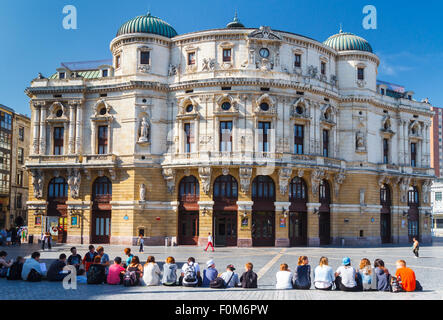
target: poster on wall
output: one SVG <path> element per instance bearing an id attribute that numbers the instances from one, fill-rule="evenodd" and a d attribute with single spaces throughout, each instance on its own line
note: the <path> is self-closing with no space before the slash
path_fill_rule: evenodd
<path id="1" fill-rule="evenodd" d="M 286 218 L 280 218 L 280 227 L 282 228 L 286 227 Z"/>
<path id="2" fill-rule="evenodd" d="M 48 233 L 49 231 L 51 235 L 54 236 L 58 236 L 58 235 L 59 217 L 47 217 L 47 221 L 46 228 Z"/>

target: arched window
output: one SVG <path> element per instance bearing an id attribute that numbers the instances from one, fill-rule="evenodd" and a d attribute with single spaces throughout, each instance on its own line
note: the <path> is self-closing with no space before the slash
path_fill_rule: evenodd
<path id="1" fill-rule="evenodd" d="M 94 199 L 98 197 L 102 198 L 103 197 L 111 197 L 112 195 L 112 182 L 106 177 L 100 177 L 95 180 L 95 181 L 93 185 L 93 197 Z"/>
<path id="2" fill-rule="evenodd" d="M 305 181 L 301 178 L 297 177 L 291 180 L 289 193 L 290 201 L 294 202 L 298 201 L 302 201 L 306 202 L 307 200 L 307 189 Z"/>
<path id="3" fill-rule="evenodd" d="M 252 196 L 253 200 L 258 200 L 275 201 L 275 186 L 274 182 L 271 177 L 267 176 L 257 176 L 254 180 L 252 186 Z"/>
<path id="4" fill-rule="evenodd" d="M 51 180 L 48 187 L 48 198 L 67 198 L 68 196 L 68 187 L 67 183 L 65 179 L 61 177 L 59 177 Z"/>
<path id="5" fill-rule="evenodd" d="M 321 203 L 330 203 L 330 189 L 329 184 L 326 180 L 322 180 L 320 181 L 319 192 L 319 198 Z"/>
<path id="6" fill-rule="evenodd" d="M 238 187 L 236 179 L 232 176 L 230 175 L 226 175 L 228 176 L 220 176 L 215 180 L 214 185 L 214 198 L 215 200 L 220 199 L 237 199 L 238 197 Z"/>
<path id="7" fill-rule="evenodd" d="M 419 195 L 418 190 L 416 186 L 411 186 L 408 191 L 408 205 L 418 205 L 419 203 Z"/>
<path id="8" fill-rule="evenodd" d="M 179 200 L 182 201 L 198 201 L 200 192 L 199 189 L 199 183 L 196 177 L 192 176 L 188 176 L 183 178 L 180 182 L 179 189 Z"/>
<path id="9" fill-rule="evenodd" d="M 380 204 L 384 206 L 390 206 L 391 204 L 391 194 L 390 189 L 388 185 L 385 184 L 381 187 L 380 192 Z"/>

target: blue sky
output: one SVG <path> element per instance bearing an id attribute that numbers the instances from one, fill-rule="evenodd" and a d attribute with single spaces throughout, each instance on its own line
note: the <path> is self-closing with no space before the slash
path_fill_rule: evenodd
<path id="1" fill-rule="evenodd" d="M 274 29 L 297 33 L 322 41 L 338 31 L 341 22 L 345 31 L 352 32 L 367 39 L 381 59 L 379 79 L 403 85 L 408 89 L 415 91 L 417 99 L 429 97 L 434 105 L 443 107 L 443 82 L 440 74 L 443 69 L 443 4 L 439 1 L 391 1 L 327 0 L 305 1 L 294 0 L 216 1 L 190 1 L 93 0 L 41 0 L 37 1 L 11 0 L 2 0 L 0 4 L 0 34 L 2 42 L 0 53 L 0 102 L 24 114 L 29 114 L 29 100 L 23 91 L 40 71 L 47 77 L 63 62 L 105 59 L 110 57 L 109 44 L 122 23 L 148 11 L 172 24 L 179 34 L 206 29 L 223 27 L 230 21 L 237 9 L 241 21 L 248 27 L 270 26 Z M 74 5 L 78 11 L 78 30 L 65 30 L 62 25 L 64 16 L 62 10 L 65 5 Z M 377 30 L 366 30 L 362 28 L 363 7 L 370 4 L 377 8 Z"/>

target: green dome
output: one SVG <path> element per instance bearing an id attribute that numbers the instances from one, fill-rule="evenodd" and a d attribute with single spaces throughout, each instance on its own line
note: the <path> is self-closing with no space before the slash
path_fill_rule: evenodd
<path id="1" fill-rule="evenodd" d="M 239 28 L 245 28 L 245 26 L 241 23 L 239 19 L 238 20 L 237 12 L 235 12 L 235 17 L 234 15 L 233 21 L 227 24 L 226 28 L 234 29 Z"/>
<path id="2" fill-rule="evenodd" d="M 324 43 L 326 45 L 338 51 L 344 51 L 351 50 L 364 51 L 372 53 L 373 51 L 371 46 L 368 41 L 363 38 L 348 32 L 343 32 L 341 29 L 340 32 L 328 38 Z"/>
<path id="3" fill-rule="evenodd" d="M 171 25 L 157 17 L 152 16 L 149 12 L 148 14 L 136 17 L 130 20 L 121 26 L 117 33 L 117 37 L 125 34 L 138 33 L 144 33 L 155 34 L 170 38 L 177 36 L 177 32 L 175 30 Z"/>

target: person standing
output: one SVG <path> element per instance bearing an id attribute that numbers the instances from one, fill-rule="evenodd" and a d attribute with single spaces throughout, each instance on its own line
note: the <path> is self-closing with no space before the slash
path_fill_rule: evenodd
<path id="1" fill-rule="evenodd" d="M 212 248 L 212 252 L 214 252 L 213 238 L 210 232 L 208 234 L 208 241 L 207 245 L 205 249 L 206 252 L 209 246 Z"/>
<path id="2" fill-rule="evenodd" d="M 413 240 L 413 244 L 412 249 L 415 256 L 415 258 L 419 258 L 419 241 L 414 236 Z"/>
<path id="3" fill-rule="evenodd" d="M 139 253 L 145 252 L 144 251 L 144 239 L 141 233 L 139 236 L 138 242 L 139 244 Z"/>

